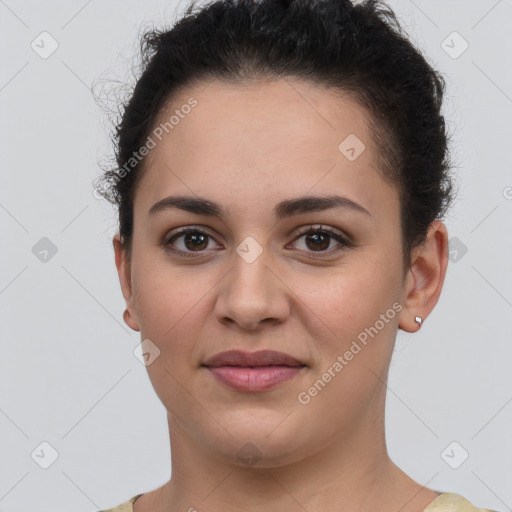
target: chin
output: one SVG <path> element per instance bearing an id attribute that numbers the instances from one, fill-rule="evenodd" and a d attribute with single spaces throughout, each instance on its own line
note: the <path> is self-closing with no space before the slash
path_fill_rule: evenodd
<path id="1" fill-rule="evenodd" d="M 260 411 L 249 411 L 245 409 L 238 409 L 237 411 L 228 413 L 229 421 L 223 421 L 221 416 L 216 417 L 229 433 L 221 429 L 208 433 L 203 431 L 203 442 L 209 445 L 210 449 L 215 452 L 228 462 L 243 467 L 258 469 L 281 467 L 298 461 L 307 456 L 306 451 L 314 451 L 314 439 L 306 438 L 303 428 L 292 419 L 293 413 L 288 417 L 289 411 L 283 409 L 274 411 L 268 411 L 264 414 Z"/>

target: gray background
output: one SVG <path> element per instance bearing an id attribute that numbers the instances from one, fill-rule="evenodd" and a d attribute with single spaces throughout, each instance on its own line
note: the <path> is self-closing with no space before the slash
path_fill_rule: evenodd
<path id="1" fill-rule="evenodd" d="M 102 80 L 131 80 L 130 68 L 137 51 L 139 27 L 164 24 L 186 5 L 170 1 L 45 1 L 0 0 L 0 40 L 2 55 L 0 71 L 1 149 L 0 225 L 2 238 L 0 256 L 1 363 L 0 372 L 0 511 L 91 511 L 115 505 L 138 493 L 156 488 L 169 479 L 170 457 L 165 410 L 154 393 L 143 364 L 133 354 L 140 337 L 122 322 L 124 306 L 117 279 L 110 240 L 117 227 L 112 207 L 93 195 L 92 180 L 100 173 L 98 163 L 109 157 L 108 126 L 104 112 L 95 104 L 89 86 Z M 461 493 L 477 506 L 512 511 L 512 347 L 510 331 L 512 316 L 512 194 L 511 151 L 512 75 L 510 70 L 512 1 L 390 0 L 406 30 L 439 69 L 447 75 L 448 88 L 445 111 L 452 135 L 460 196 L 446 221 L 451 238 L 451 260 L 441 300 L 418 334 L 399 333 L 390 373 L 386 425 L 390 456 L 410 477 L 433 489 Z M 60 45 L 49 58 L 42 58 L 30 45 L 38 43 L 40 52 L 52 49 L 44 30 Z M 50 248 L 46 236 L 58 250 L 53 256 Z M 460 465 L 466 451 L 470 456 Z"/>

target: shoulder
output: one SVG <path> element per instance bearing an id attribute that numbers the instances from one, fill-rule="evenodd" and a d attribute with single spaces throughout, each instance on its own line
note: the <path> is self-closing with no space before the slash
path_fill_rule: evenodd
<path id="1" fill-rule="evenodd" d="M 127 501 L 121 504 L 109 509 L 100 511 L 101 512 L 132 512 L 133 510 L 133 504 L 136 499 L 142 495 L 143 494 L 137 494 L 131 498 Z"/>
<path id="2" fill-rule="evenodd" d="M 428 505 L 424 512 L 498 512 L 488 509 L 484 509 L 475 507 L 464 497 L 458 494 L 445 492 L 440 494 L 433 502 Z M 100 512 L 133 512 L 133 502 L 143 494 L 137 494 L 127 501 L 114 507 Z"/>
<path id="3" fill-rule="evenodd" d="M 461 495 L 454 493 L 445 492 L 440 494 L 425 510 L 424 512 L 496 512 L 489 509 L 483 509 L 475 507 L 474 505 Z"/>

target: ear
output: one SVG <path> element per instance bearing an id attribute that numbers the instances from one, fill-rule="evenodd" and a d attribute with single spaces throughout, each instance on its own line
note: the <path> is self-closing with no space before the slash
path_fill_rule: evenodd
<path id="1" fill-rule="evenodd" d="M 415 320 L 416 315 L 424 320 L 434 308 L 440 296 L 446 273 L 448 261 L 448 236 L 446 226 L 440 220 L 435 220 L 429 227 L 425 241 L 421 246 L 417 247 L 412 251 L 410 267 L 408 271 L 403 290 L 402 303 L 404 307 L 399 316 L 399 328 L 407 332 L 417 332 L 421 326 Z"/>
<path id="2" fill-rule="evenodd" d="M 131 328 L 136 331 L 140 331 L 140 325 L 135 310 L 132 290 L 131 273 L 131 262 L 130 262 L 125 249 L 121 241 L 119 233 L 113 237 L 113 243 L 115 255 L 115 261 L 122 291 L 123 296 L 126 304 L 126 309 L 123 316 L 125 323 Z"/>

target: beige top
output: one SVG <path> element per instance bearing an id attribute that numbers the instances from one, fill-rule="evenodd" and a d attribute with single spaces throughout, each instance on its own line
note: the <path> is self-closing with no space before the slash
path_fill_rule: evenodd
<path id="1" fill-rule="evenodd" d="M 497 512 L 487 509 L 482 509 L 474 507 L 467 499 L 455 493 L 441 493 L 438 497 L 433 500 L 423 512 Z M 101 512 L 133 512 L 133 502 L 143 494 L 138 494 L 126 502 L 108 510 L 100 511 Z"/>

